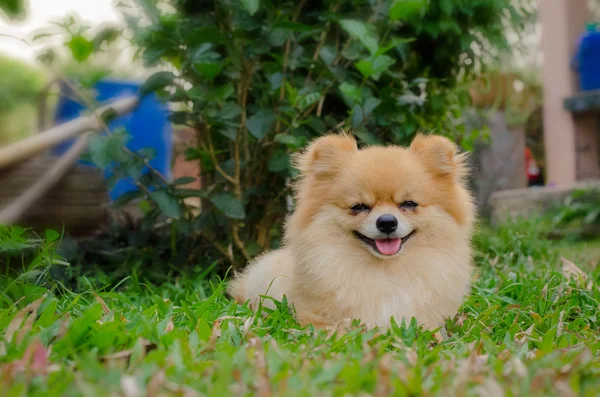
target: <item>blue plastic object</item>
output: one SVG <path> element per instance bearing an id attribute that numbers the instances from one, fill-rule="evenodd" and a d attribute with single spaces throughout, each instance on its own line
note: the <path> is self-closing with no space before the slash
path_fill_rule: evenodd
<path id="1" fill-rule="evenodd" d="M 577 55 L 575 57 L 573 65 L 579 74 L 580 76 L 580 89 L 583 91 L 596 90 L 600 89 L 600 33 L 594 25 L 590 25 L 587 32 L 580 38 Z"/>
<path id="2" fill-rule="evenodd" d="M 156 95 L 147 95 L 140 103 L 135 111 L 112 121 L 109 125 L 111 131 L 121 127 L 125 128 L 130 136 L 127 146 L 131 151 L 137 151 L 144 148 L 152 148 L 156 156 L 150 161 L 151 166 L 163 174 L 167 179 L 171 180 L 172 142 L 172 128 L 168 119 L 169 113 L 167 105 L 159 101 Z M 138 95 L 141 84 L 137 83 L 114 80 L 104 80 L 97 83 L 93 88 L 97 94 L 96 100 L 100 103 L 110 102 L 125 96 Z M 67 95 L 61 95 L 56 114 L 56 123 L 60 124 L 71 120 L 80 116 L 84 108 L 80 103 L 73 99 L 69 92 L 62 92 Z M 110 192 L 110 199 L 114 200 L 123 194 L 138 189 L 131 181 L 126 179 L 120 179 Z M 70 141 L 58 146 L 54 150 L 54 154 L 59 155 L 65 152 L 74 141 Z M 110 168 L 106 173 L 106 178 L 110 177 L 111 173 Z M 82 159 L 80 163 L 89 164 Z"/>

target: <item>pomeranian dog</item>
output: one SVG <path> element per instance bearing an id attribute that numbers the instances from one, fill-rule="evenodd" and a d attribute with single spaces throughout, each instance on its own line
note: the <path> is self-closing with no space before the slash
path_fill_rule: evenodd
<path id="1" fill-rule="evenodd" d="M 419 324 L 431 329 L 441 326 L 445 318 L 454 315 L 468 293 L 472 275 L 471 238 L 475 217 L 473 200 L 466 187 L 467 167 L 464 154 L 459 154 L 455 144 L 442 136 L 422 135 L 416 136 L 409 149 L 400 146 L 358 148 L 354 138 L 347 135 L 329 135 L 317 139 L 295 160 L 301 176 L 295 188 L 297 208 L 287 221 L 283 248 L 265 254 L 254 261 L 231 281 L 228 292 L 239 303 L 250 301 L 251 307 L 256 308 L 260 299 L 266 307 L 275 307 L 269 297 L 281 301 L 284 294 L 295 309 L 298 321 L 303 325 L 312 324 L 317 328 L 336 327 L 355 319 L 387 330 L 393 317 L 399 325 L 403 320 L 409 323 L 414 316 Z"/>

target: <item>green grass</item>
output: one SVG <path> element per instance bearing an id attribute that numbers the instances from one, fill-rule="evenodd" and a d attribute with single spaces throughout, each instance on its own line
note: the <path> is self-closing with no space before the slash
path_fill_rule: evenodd
<path id="1" fill-rule="evenodd" d="M 160 285 L 151 285 L 144 277 L 146 270 L 131 264 L 130 276 L 119 281 L 77 276 L 77 291 L 67 290 L 54 275 L 66 266 L 55 251 L 59 236 L 51 232 L 38 241 L 27 240 L 20 230 L 0 229 L 0 252 L 34 251 L 30 259 L 12 258 L 0 278 L 0 394 L 8 396 L 134 396 L 138 395 L 223 396 L 358 396 L 479 395 L 490 396 L 595 396 L 600 392 L 599 269 L 581 265 L 588 279 L 565 279 L 558 252 L 538 235 L 533 225 L 523 224 L 482 232 L 476 237 L 478 276 L 471 295 L 457 315 L 436 334 L 418 329 L 414 323 L 394 327 L 387 333 L 356 327 L 344 334 L 300 328 L 284 305 L 264 316 L 255 316 L 247 307 L 234 304 L 224 294 L 225 283 L 206 279 L 200 270 L 166 280 Z M 18 274 L 9 269 L 20 268 Z"/>

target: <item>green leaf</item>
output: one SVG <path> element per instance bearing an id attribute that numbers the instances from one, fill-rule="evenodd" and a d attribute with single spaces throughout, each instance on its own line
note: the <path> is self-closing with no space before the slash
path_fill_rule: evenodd
<path id="1" fill-rule="evenodd" d="M 113 206 L 117 208 L 122 207 L 122 206 L 127 204 L 133 200 L 143 197 L 144 193 L 142 190 L 133 190 L 120 195 L 112 204 Z"/>
<path id="2" fill-rule="evenodd" d="M 208 197 L 209 193 L 208 191 L 199 189 L 176 189 L 174 192 L 177 196 L 182 198 L 193 197 L 197 197 L 204 198 Z"/>
<path id="3" fill-rule="evenodd" d="M 356 20 L 344 19 L 339 22 L 341 27 L 353 38 L 360 41 L 367 50 L 373 55 L 378 51 L 379 47 L 378 39 L 374 32 L 372 27 L 360 21 Z"/>
<path id="4" fill-rule="evenodd" d="M 360 43 L 356 41 L 352 41 L 349 46 L 346 47 L 348 48 L 343 49 L 341 53 L 343 57 L 349 60 L 353 61 L 359 59 L 361 55 L 363 47 Z"/>
<path id="5" fill-rule="evenodd" d="M 285 151 L 281 150 L 275 150 L 271 156 L 268 162 L 268 170 L 272 172 L 282 172 L 288 169 L 289 165 L 289 155 Z"/>
<path id="6" fill-rule="evenodd" d="M 236 117 L 241 114 L 241 109 L 239 105 L 233 102 L 226 102 L 223 106 L 219 114 L 221 119 L 228 120 L 232 119 Z"/>
<path id="7" fill-rule="evenodd" d="M 120 37 L 122 33 L 120 30 L 113 27 L 107 27 L 101 31 L 94 37 L 93 42 L 95 48 L 99 48 L 104 43 L 110 44 Z"/>
<path id="8" fill-rule="evenodd" d="M 129 158 L 123 150 L 123 149 L 129 137 L 123 133 L 116 133 L 112 135 L 94 135 L 89 140 L 89 149 L 91 160 L 94 164 L 101 168 L 107 168 L 113 161 L 124 162 Z"/>
<path id="9" fill-rule="evenodd" d="M 215 169 L 214 164 L 211 157 L 209 152 L 201 149 L 192 147 L 187 147 L 184 152 L 184 157 L 186 161 L 196 160 L 200 160 L 202 170 L 207 172 L 211 172 Z"/>
<path id="10" fill-rule="evenodd" d="M 174 111 L 169 114 L 168 118 L 173 124 L 178 125 L 185 125 L 188 123 L 190 114 L 186 111 Z"/>
<path id="11" fill-rule="evenodd" d="M 368 78 L 372 78 L 377 81 L 381 76 L 381 74 L 388 70 L 390 66 L 394 65 L 396 61 L 392 57 L 385 55 L 380 55 L 378 56 L 369 58 L 369 59 L 357 62 L 355 65 L 360 72 L 364 76 Z"/>
<path id="12" fill-rule="evenodd" d="M 286 82 L 285 87 L 285 88 L 287 99 L 291 106 L 296 106 L 298 98 L 298 88 L 294 86 L 288 82 Z"/>
<path id="13" fill-rule="evenodd" d="M 217 61 L 221 59 L 221 55 L 217 52 L 213 50 L 214 47 L 212 43 L 203 43 L 192 52 L 191 59 L 192 63 L 201 62 L 210 62 Z"/>
<path id="14" fill-rule="evenodd" d="M 182 216 L 182 211 L 180 203 L 177 197 L 176 197 L 165 190 L 158 190 L 150 193 L 150 197 L 155 203 L 161 212 L 168 217 L 173 218 L 178 218 Z"/>
<path id="15" fill-rule="evenodd" d="M 319 52 L 319 55 L 323 61 L 326 65 L 330 65 L 333 63 L 337 56 L 337 51 L 335 47 L 334 46 L 326 45 L 321 48 Z"/>
<path id="16" fill-rule="evenodd" d="M 211 81 L 220 74 L 222 68 L 220 62 L 199 62 L 194 64 L 194 69 L 201 75 Z"/>
<path id="17" fill-rule="evenodd" d="M 393 38 L 388 44 L 380 48 L 376 54 L 377 55 L 382 55 L 399 46 L 409 43 L 413 42 L 416 40 L 413 38 Z"/>
<path id="18" fill-rule="evenodd" d="M 415 15 L 420 13 L 424 8 L 426 4 L 426 0 L 395 0 L 390 9 L 390 20 L 395 21 L 400 20 L 404 20 Z"/>
<path id="19" fill-rule="evenodd" d="M 141 159 L 133 158 L 123 164 L 120 164 L 120 168 L 124 171 L 127 176 L 137 182 L 143 175 L 143 171 L 145 166 Z"/>
<path id="20" fill-rule="evenodd" d="M 397 100 L 397 104 L 401 106 L 408 105 L 413 105 L 422 106 L 424 102 L 424 99 L 420 97 L 409 91 L 408 91 L 404 94 L 399 96 Z"/>
<path id="21" fill-rule="evenodd" d="M 275 28 L 269 35 L 268 41 L 271 46 L 276 47 L 280 47 L 284 45 L 286 41 L 292 37 L 293 37 L 293 33 L 288 30 Z"/>
<path id="22" fill-rule="evenodd" d="M 223 192 L 212 196 L 210 200 L 215 206 L 219 210 L 227 217 L 233 219 L 238 219 L 240 220 L 245 218 L 245 210 L 243 204 L 234 196 L 231 193 Z"/>
<path id="23" fill-rule="evenodd" d="M 283 75 L 281 72 L 277 72 L 270 75 L 268 78 L 271 90 L 273 91 L 279 89 L 280 89 L 281 85 L 283 81 Z"/>
<path id="24" fill-rule="evenodd" d="M 0 7 L 11 19 L 22 20 L 25 16 L 25 9 L 23 0 L 0 0 Z"/>
<path id="25" fill-rule="evenodd" d="M 347 83 L 342 83 L 339 88 L 342 94 L 346 100 L 352 105 L 358 103 L 362 103 L 362 94 L 359 87 L 355 85 Z"/>
<path id="26" fill-rule="evenodd" d="M 232 127 L 228 127 L 230 128 L 219 128 L 218 131 L 220 134 L 226 137 L 232 141 L 235 142 L 237 137 L 237 129 Z"/>
<path id="27" fill-rule="evenodd" d="M 382 144 L 381 140 L 375 135 L 372 133 L 368 131 L 363 127 L 356 129 L 353 132 L 360 140 L 366 144 L 371 145 L 377 145 Z"/>
<path id="28" fill-rule="evenodd" d="M 67 44 L 74 58 L 78 62 L 82 62 L 86 61 L 95 49 L 94 43 L 88 40 L 84 36 L 78 35 L 72 38 Z"/>
<path id="29" fill-rule="evenodd" d="M 316 103 L 320 100 L 321 96 L 322 95 L 318 92 L 314 92 L 304 95 L 298 102 L 298 106 L 300 110 L 304 110 Z"/>
<path id="30" fill-rule="evenodd" d="M 367 116 L 371 114 L 375 108 L 376 108 L 380 105 L 382 101 L 380 99 L 373 97 L 369 97 L 371 98 L 366 99 L 365 103 L 363 107 L 365 115 Z"/>
<path id="31" fill-rule="evenodd" d="M 45 233 L 46 239 L 47 242 L 50 243 L 55 241 L 60 238 L 60 234 L 54 230 L 46 229 Z"/>
<path id="32" fill-rule="evenodd" d="M 170 72 L 162 71 L 163 72 L 158 72 L 150 76 L 145 82 L 140 89 L 140 95 L 143 96 L 164 88 L 172 84 L 172 83 L 175 78 L 174 74 Z"/>
<path id="33" fill-rule="evenodd" d="M 275 121 L 275 117 L 274 113 L 270 110 L 261 110 L 253 115 L 247 119 L 246 123 L 246 127 L 255 138 L 261 139 L 268 133 Z"/>
<path id="34" fill-rule="evenodd" d="M 207 341 L 210 339 L 212 332 L 212 328 L 204 318 L 199 318 L 198 321 L 196 329 L 198 336 L 201 341 Z"/>
<path id="35" fill-rule="evenodd" d="M 292 135 L 283 134 L 279 134 L 275 136 L 274 140 L 277 142 L 284 144 L 288 147 L 295 149 L 302 147 L 304 142 L 302 138 Z"/>
<path id="36" fill-rule="evenodd" d="M 352 127 L 356 128 L 363 124 L 364 120 L 364 113 L 363 109 L 360 105 L 356 105 L 352 107 L 351 111 L 351 115 Z"/>
<path id="37" fill-rule="evenodd" d="M 250 15 L 253 16 L 258 10 L 260 5 L 260 1 L 258 0 L 241 0 L 243 6 Z"/>
<path id="38" fill-rule="evenodd" d="M 185 176 L 187 177 L 181 177 L 176 179 L 172 184 L 177 186 L 178 185 L 184 185 L 192 183 L 196 181 L 198 179 L 194 177 Z"/>
<path id="39" fill-rule="evenodd" d="M 208 89 L 202 85 L 193 87 L 186 92 L 193 100 L 202 101 L 209 101 L 212 103 L 220 103 L 224 101 L 230 97 L 235 91 L 232 83 L 228 83 L 221 86 L 214 86 L 210 89 Z"/>

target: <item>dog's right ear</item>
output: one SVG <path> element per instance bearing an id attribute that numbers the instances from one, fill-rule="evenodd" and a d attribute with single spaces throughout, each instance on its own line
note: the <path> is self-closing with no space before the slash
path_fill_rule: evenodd
<path id="1" fill-rule="evenodd" d="M 305 151 L 296 157 L 295 165 L 300 172 L 305 176 L 312 175 L 319 177 L 327 177 L 335 174 L 344 167 L 352 154 L 358 150 L 356 140 L 351 136 L 347 134 L 338 134 L 336 135 L 328 135 L 317 139 L 311 143 Z"/>
<path id="2" fill-rule="evenodd" d="M 464 182 L 468 172 L 468 168 L 466 162 L 466 154 L 459 154 L 457 145 L 447 138 L 442 136 L 418 134 L 411 143 L 410 150 L 418 155 L 422 160 L 426 168 L 434 175 L 444 177 L 453 177 L 458 182 Z"/>

